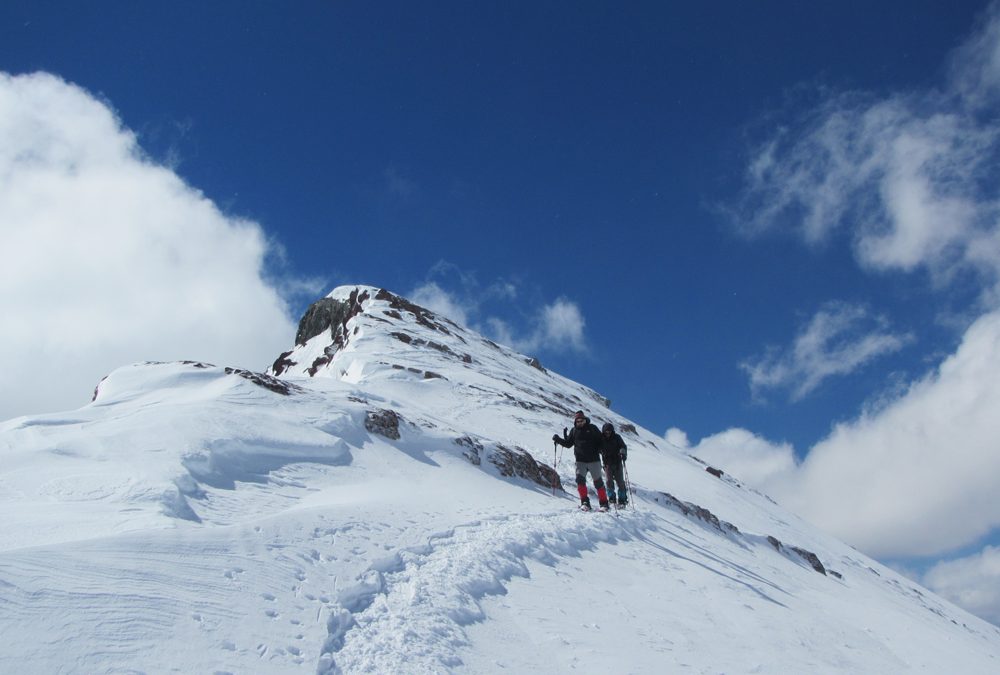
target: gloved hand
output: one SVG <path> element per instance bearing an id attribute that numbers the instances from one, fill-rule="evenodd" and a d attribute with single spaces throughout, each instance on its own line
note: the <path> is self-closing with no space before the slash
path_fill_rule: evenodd
<path id="1" fill-rule="evenodd" d="M 621 458 L 621 459 L 623 463 L 627 461 L 627 457 L 626 453 L 622 453 Z"/>
<path id="2" fill-rule="evenodd" d="M 557 442 L 561 440 L 559 436 L 557 434 L 553 434 L 552 439 L 555 442 Z"/>

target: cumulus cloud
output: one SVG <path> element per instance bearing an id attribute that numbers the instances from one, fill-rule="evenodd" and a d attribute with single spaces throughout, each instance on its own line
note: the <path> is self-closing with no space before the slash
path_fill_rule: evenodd
<path id="1" fill-rule="evenodd" d="M 469 323 L 468 314 L 477 310 L 472 306 L 467 302 L 460 301 L 457 296 L 444 290 L 436 282 L 428 282 L 414 289 L 408 296 L 411 301 L 467 327 Z"/>
<path id="2" fill-rule="evenodd" d="M 720 468 L 748 484 L 767 492 L 793 477 L 796 463 L 793 447 L 787 443 L 773 443 L 744 429 L 734 428 L 703 438 L 696 446 L 691 446 L 685 433 L 681 429 L 671 428 L 665 434 L 665 439 L 671 444 L 715 467 Z"/>
<path id="3" fill-rule="evenodd" d="M 580 352 L 585 350 L 584 333 L 585 321 L 579 307 L 574 303 L 564 298 L 559 298 L 554 302 L 543 306 L 540 314 L 541 318 L 536 340 L 540 346 L 547 345 L 551 348 Z"/>
<path id="4" fill-rule="evenodd" d="M 526 308 L 522 302 L 514 306 L 519 297 L 517 283 L 501 280 L 482 288 L 472 274 L 461 270 L 452 264 L 441 261 L 431 269 L 430 276 L 434 278 L 449 278 L 453 281 L 447 289 L 433 279 L 422 284 L 408 294 L 411 300 L 459 323 L 478 331 L 503 344 L 525 353 L 541 351 L 582 353 L 587 350 L 585 335 L 585 319 L 577 304 L 566 298 L 559 298 L 552 302 L 544 302 L 536 308 Z M 486 308 L 487 303 L 499 304 L 506 310 L 505 315 L 515 318 L 502 318 Z"/>
<path id="5" fill-rule="evenodd" d="M 971 556 L 938 564 L 933 567 L 923 576 L 922 581 L 924 585 L 945 598 L 981 617 L 1000 626 L 1000 548 L 988 546 L 979 553 Z"/>
<path id="6" fill-rule="evenodd" d="M 529 314 L 526 324 L 521 331 L 516 330 L 509 322 L 495 316 L 487 317 L 481 330 L 498 342 L 510 346 L 523 353 L 532 353 L 546 351 L 551 353 L 556 352 L 585 353 L 587 349 L 585 334 L 586 321 L 577 304 L 565 298 L 559 298 L 553 302 L 544 304 Z"/>
<path id="7" fill-rule="evenodd" d="M 1000 527 L 1000 503 L 997 479 L 1000 474 L 1000 454 L 996 451 L 1000 430 L 1000 390 L 995 383 L 1000 372 L 1000 310 L 982 316 L 969 328 L 959 349 L 936 369 L 879 410 L 838 426 L 799 462 L 790 444 L 772 442 L 744 429 L 732 429 L 707 437 L 692 446 L 681 429 L 668 429 L 665 440 L 774 497 L 786 507 L 872 556 L 890 558 L 941 556 L 976 543 Z M 924 584 L 970 611 L 996 623 L 1000 620 L 998 550 L 987 548 L 979 555 L 938 565 L 922 579 Z"/>
<path id="8" fill-rule="evenodd" d="M 753 151 L 747 165 L 745 188 L 730 213 L 742 231 L 752 236 L 775 231 L 791 232 L 809 246 L 820 246 L 834 237 L 846 237 L 862 270 L 926 275 L 934 292 L 944 295 L 957 286 L 974 280 L 981 292 L 967 312 L 978 318 L 967 323 L 958 349 L 931 371 L 835 429 L 797 465 L 757 477 L 774 497 L 838 536 L 877 557 L 936 556 L 975 544 L 1000 526 L 1000 454 L 995 450 L 1000 433 L 1000 308 L 1000 204 L 995 187 L 1000 158 L 1000 121 L 995 114 L 1000 97 L 1000 4 L 994 2 L 981 17 L 972 35 L 952 54 L 944 80 L 937 88 L 883 95 L 861 92 L 821 92 L 821 102 L 776 128 Z M 837 366 L 826 335 L 838 335 L 836 320 L 825 329 L 809 324 L 791 347 L 744 364 L 759 388 L 791 383 L 795 372 L 811 387 L 809 373 L 824 373 Z M 970 574 L 968 587 L 950 596 L 976 612 L 976 594 L 997 580 L 977 571 L 996 558 L 996 549 L 987 549 L 965 565 L 943 566 L 926 583 L 948 590 L 944 580 L 963 570 Z M 900 348 L 900 337 L 876 321 L 871 344 L 847 338 L 847 364 Z M 814 350 L 798 348 L 815 327 Z"/>
<path id="9" fill-rule="evenodd" d="M 913 339 L 912 335 L 901 335 L 888 332 L 888 319 L 874 315 L 864 306 L 833 302 L 821 308 L 795 338 L 793 344 L 785 349 L 772 348 L 764 356 L 744 361 L 740 366 L 749 376 L 751 389 L 756 399 L 766 390 L 776 388 L 791 388 L 791 400 L 800 400 L 818 387 L 828 378 L 853 372 L 879 357 L 899 350 Z"/>
<path id="10" fill-rule="evenodd" d="M 259 224 L 222 213 L 212 202 L 165 167 L 152 162 L 108 105 L 84 90 L 46 73 L 16 76 L 0 73 L 0 250 L 4 250 L 4 274 L 0 276 L 0 365 L 6 382 L 0 394 L 0 418 L 79 406 L 88 402 L 96 382 L 114 367 L 141 360 L 196 359 L 261 369 L 290 343 L 295 331 L 281 295 L 264 280 L 265 261 L 271 249 Z"/>
<path id="11" fill-rule="evenodd" d="M 1000 525 L 1000 501 L 997 497 L 997 478 L 1000 474 L 1000 453 L 996 453 L 996 440 L 1000 435 L 1000 389 L 995 384 L 1000 373 L 1000 310 L 981 317 L 968 329 L 958 351 L 922 380 L 912 384 L 905 394 L 876 413 L 836 427 L 830 436 L 812 448 L 792 479 L 784 483 L 775 496 L 816 523 L 871 554 L 889 556 L 936 555 L 970 544 Z"/>
<path id="12" fill-rule="evenodd" d="M 670 445 L 680 450 L 687 450 L 690 446 L 690 442 L 687 433 L 680 429 L 675 427 L 672 427 L 665 432 L 664 438 Z"/>
<path id="13" fill-rule="evenodd" d="M 1000 373 L 1000 309 L 978 319 L 966 333 L 959 349 L 936 369 L 878 411 L 837 426 L 829 436 L 811 448 L 803 461 L 796 464 L 792 447 L 764 440 L 745 430 L 734 429 L 705 438 L 689 451 L 763 490 L 787 506 L 833 534 L 872 555 L 889 557 L 941 555 L 973 543 L 1000 526 L 1000 501 L 997 497 L 1000 456 L 995 447 L 1000 434 L 1000 389 L 995 384 Z M 678 438 L 677 430 L 667 438 Z"/>

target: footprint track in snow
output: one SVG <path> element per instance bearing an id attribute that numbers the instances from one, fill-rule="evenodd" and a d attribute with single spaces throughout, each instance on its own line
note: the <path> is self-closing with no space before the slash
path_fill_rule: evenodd
<path id="1" fill-rule="evenodd" d="M 342 590 L 331 609 L 328 621 L 328 636 L 317 672 L 324 674 L 368 671 L 389 672 L 438 672 L 461 665 L 459 650 L 468 644 L 463 627 L 486 618 L 478 602 L 486 595 L 503 594 L 510 578 L 528 576 L 525 560 L 534 560 L 550 565 L 605 544 L 634 539 L 637 534 L 652 527 L 652 519 L 641 514 L 625 519 L 610 519 L 562 512 L 549 515 L 509 516 L 473 521 L 430 536 L 425 545 L 401 549 L 372 563 L 354 585 Z"/>

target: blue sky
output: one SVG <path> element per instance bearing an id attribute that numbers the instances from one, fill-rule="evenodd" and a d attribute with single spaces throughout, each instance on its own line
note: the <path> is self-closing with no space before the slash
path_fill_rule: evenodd
<path id="1" fill-rule="evenodd" d="M 2 64 L 9 73 L 46 70 L 106 98 L 152 156 L 175 164 L 178 174 L 229 212 L 258 221 L 287 250 L 288 273 L 340 283 L 368 282 L 407 292 L 427 279 L 440 260 L 475 278 L 480 291 L 499 281 L 516 283 L 529 316 L 532 304 L 564 297 L 578 304 L 586 322 L 587 354 L 540 354 L 553 367 L 606 393 L 620 409 L 652 429 L 677 424 L 696 437 L 736 424 L 803 447 L 825 435 L 832 421 L 853 413 L 890 367 L 904 368 L 955 337 L 944 333 L 880 366 L 881 373 L 833 382 L 808 400 L 754 406 L 741 361 L 787 338 L 821 303 L 835 299 L 870 299 L 879 309 L 925 325 L 917 278 L 891 284 L 862 276 L 837 241 L 817 252 L 780 237 L 749 242 L 737 237 L 712 206 L 729 202 L 740 187 L 749 135 L 801 88 L 820 83 L 875 91 L 926 86 L 939 78 L 945 55 L 966 34 L 983 3 L 881 3 L 805 9 L 801 3 L 725 3 L 717 7 L 667 7 L 665 3 L 635 3 L 624 10 L 602 3 L 433 3 L 307 3 L 291 14 L 275 3 L 63 4 L 29 3 L 5 7 Z M 499 307 L 514 322 L 518 307 Z M 454 291 L 455 276 L 437 281 Z"/>
<path id="2" fill-rule="evenodd" d="M 996 134 L 997 72 L 989 2 L 899 2 L 613 3 L 576 2 L 404 3 L 263 3 L 4 3 L 0 10 L 0 72 L 27 125 L 7 132 L 22 140 L 55 97 L 72 95 L 82 109 L 112 112 L 112 123 L 96 120 L 86 157 L 100 155 L 104 133 L 125 145 L 133 176 L 155 168 L 184 183 L 184 215 L 158 225 L 154 237 L 86 256 L 97 270 L 77 269 L 82 281 L 116 265 L 138 265 L 155 245 L 177 253 L 143 263 L 132 277 L 162 278 L 122 305 L 101 305 L 101 312 L 141 314 L 150 294 L 175 306 L 177 335 L 161 344 L 140 336 L 91 357 L 79 344 L 46 343 L 67 365 L 87 358 L 86 383 L 123 361 L 166 358 L 235 358 L 262 369 L 294 320 L 314 298 L 341 283 L 370 283 L 412 296 L 541 358 L 544 364 L 611 397 L 617 410 L 681 447 L 732 465 L 755 458 L 758 484 L 795 501 L 786 485 L 811 471 L 804 460 L 817 449 L 851 465 L 834 429 L 867 434 L 853 444 L 878 455 L 880 426 L 915 402 L 914 388 L 970 343 L 970 327 L 996 310 Z M 994 497 L 976 531 L 926 548 L 910 542 L 871 551 L 923 571 L 942 556 L 993 551 L 1000 514 Z M 230 315 L 210 309 L 253 301 L 267 307 L 239 338 L 211 322 Z M 70 406 L 74 398 L 41 395 L 5 401 L 3 417 Z M 74 224 L 74 213 L 24 223 L 57 222 L 114 242 L 99 216 Z M 31 286 L 52 285 L 38 303 L 66 297 L 66 265 Z M 941 456 L 961 441 L 943 431 L 925 442 Z M 857 523 L 808 512 L 843 538 Z M 76 308 L 103 293 L 78 282 Z M 204 257 L 170 268 L 196 242 Z M 16 289 L 8 285 L 7 316 L 19 316 Z M 220 290 L 214 304 L 196 299 L 231 282 L 244 290 Z M 25 153 L 13 154 L 7 179 L 22 169 Z M 197 323 L 183 324 L 193 305 L 205 305 Z M 967 412 L 988 433 L 986 414 Z M 23 308 L 24 324 L 44 320 Z M 51 379 L 70 382 L 65 365 Z M 32 72 L 52 76 L 28 85 Z M 42 264 L 23 256 L 32 274 Z"/>

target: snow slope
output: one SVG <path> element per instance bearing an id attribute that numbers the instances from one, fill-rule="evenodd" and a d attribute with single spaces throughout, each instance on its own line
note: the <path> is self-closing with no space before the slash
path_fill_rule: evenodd
<path id="1" fill-rule="evenodd" d="M 439 672 L 802 673 L 1000 672 L 1000 631 L 790 515 L 766 497 L 665 446 L 656 435 L 631 424 L 590 389 L 544 369 L 541 365 L 387 292 L 367 287 L 342 287 L 309 310 L 295 344 L 265 375 L 196 363 L 146 363 L 120 368 L 99 384 L 94 403 L 72 412 L 21 418 L 0 424 L 0 672 L 434 673 Z M 570 451 L 562 451 L 555 471 L 551 434 L 566 425 L 577 408 L 624 430 L 636 508 L 609 514 L 577 512 Z"/>

